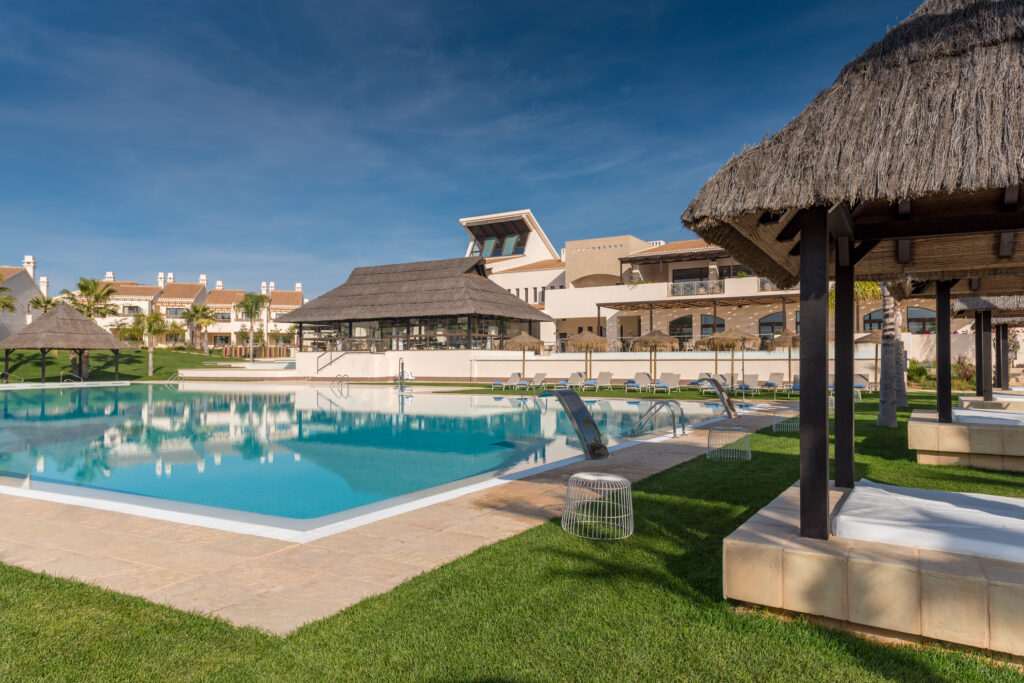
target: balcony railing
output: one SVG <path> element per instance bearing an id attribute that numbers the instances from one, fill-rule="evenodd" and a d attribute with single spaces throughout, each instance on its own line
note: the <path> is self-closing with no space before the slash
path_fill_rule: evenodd
<path id="1" fill-rule="evenodd" d="M 724 292 L 724 281 L 720 279 L 714 280 L 700 280 L 669 283 L 669 296 L 694 296 L 720 294 Z"/>
<path id="2" fill-rule="evenodd" d="M 758 291 L 763 292 L 779 291 L 780 288 L 773 282 L 768 278 L 760 277 L 758 283 Z"/>

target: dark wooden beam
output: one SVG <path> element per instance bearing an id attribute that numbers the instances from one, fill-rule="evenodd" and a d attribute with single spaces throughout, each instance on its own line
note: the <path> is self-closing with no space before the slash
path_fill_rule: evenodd
<path id="1" fill-rule="evenodd" d="M 804 224 L 804 217 L 805 211 L 800 211 L 778 232 L 775 238 L 777 242 L 789 242 L 795 239 L 799 234 Z"/>
<path id="2" fill-rule="evenodd" d="M 1018 208 L 1019 196 L 1019 185 L 1012 185 L 1006 187 L 1004 191 L 1003 208 L 1008 211 L 1013 211 Z"/>
<path id="3" fill-rule="evenodd" d="M 900 264 L 909 264 L 911 260 L 910 240 L 904 239 L 897 242 L 897 262 Z"/>
<path id="4" fill-rule="evenodd" d="M 980 287 L 980 277 L 974 277 L 969 280 L 968 286 L 971 291 L 977 291 Z"/>
<path id="5" fill-rule="evenodd" d="M 912 206 L 911 200 L 899 200 L 897 207 L 897 216 L 902 220 L 908 219 L 910 217 Z"/>
<path id="6" fill-rule="evenodd" d="M 1015 238 L 1015 232 L 1004 232 L 999 235 L 998 257 L 1001 259 L 1005 259 L 1010 257 L 1013 255 Z"/>
<path id="7" fill-rule="evenodd" d="M 936 390 L 938 418 L 940 422 L 952 423 L 951 364 L 950 312 L 950 294 L 952 283 L 948 281 L 938 281 L 936 285 L 936 349 L 937 353 L 936 364 Z"/>
<path id="8" fill-rule="evenodd" d="M 1000 332 L 1000 325 L 994 327 L 994 361 L 993 388 L 1001 388 L 1002 364 L 1003 355 L 1002 350 L 1002 338 Z"/>
<path id="9" fill-rule="evenodd" d="M 975 333 L 975 388 L 976 396 L 983 396 L 984 392 L 984 388 L 982 368 L 982 341 L 983 343 L 982 329 L 983 325 L 982 320 L 982 313 L 976 310 L 975 315 L 974 335 Z"/>
<path id="10" fill-rule="evenodd" d="M 982 326 L 981 335 L 982 339 L 981 350 L 981 359 L 977 364 L 976 372 L 982 380 L 982 396 L 985 401 L 989 401 L 993 400 L 992 380 L 993 378 L 992 363 L 992 321 L 991 310 L 982 311 Z"/>
<path id="11" fill-rule="evenodd" d="M 1010 212 L 996 212 L 974 215 L 924 218 L 864 223 L 856 223 L 854 232 L 856 240 L 876 239 L 881 240 L 891 240 L 978 234 L 988 234 L 1024 230 L 1024 210 Z"/>
<path id="12" fill-rule="evenodd" d="M 829 240 L 827 213 L 823 207 L 814 207 L 807 210 L 808 220 L 802 231 L 800 265 L 801 350 L 799 364 L 801 373 L 800 382 L 800 531 L 802 536 L 821 539 L 829 538 L 829 459 L 828 388 L 827 384 L 828 364 L 828 280 Z"/>
<path id="13" fill-rule="evenodd" d="M 798 242 L 789 250 L 789 255 L 795 257 L 800 255 L 801 249 L 800 242 Z"/>
<path id="14" fill-rule="evenodd" d="M 854 487 L 854 339 L 855 310 L 854 301 L 854 267 L 838 265 L 835 269 L 835 369 L 834 388 L 835 392 L 835 486 L 850 488 Z"/>
<path id="15" fill-rule="evenodd" d="M 836 263 L 837 267 L 852 268 L 852 253 L 850 239 L 844 236 L 841 236 L 836 238 Z"/>
<path id="16" fill-rule="evenodd" d="M 843 238 L 852 239 L 854 230 L 854 221 L 849 206 L 845 202 L 841 202 L 832 206 L 829 210 L 827 220 L 829 232 L 833 238 Z"/>
<path id="17" fill-rule="evenodd" d="M 1002 358 L 1001 365 L 1000 387 L 1004 389 L 1010 389 L 1009 377 L 1010 359 L 1009 326 L 1005 324 L 999 326 L 998 336 L 1000 334 L 1002 340 L 1001 347 Z"/>
<path id="18" fill-rule="evenodd" d="M 866 240 L 857 244 L 853 251 L 851 259 L 851 265 L 855 265 L 861 261 L 866 256 L 880 243 L 880 240 Z"/>

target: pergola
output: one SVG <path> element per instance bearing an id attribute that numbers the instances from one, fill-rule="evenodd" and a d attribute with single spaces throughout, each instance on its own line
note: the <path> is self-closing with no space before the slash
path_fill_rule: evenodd
<path id="1" fill-rule="evenodd" d="M 132 346 L 119 340 L 90 319 L 66 303 L 62 302 L 19 331 L 0 342 L 0 347 L 4 352 L 4 381 L 7 381 L 12 350 L 39 350 L 41 354 L 41 381 L 46 382 L 46 367 L 47 353 L 51 350 L 68 350 L 78 354 L 80 368 L 84 350 L 110 350 L 114 352 L 115 368 L 115 381 L 119 379 L 119 350 L 134 348 Z"/>
<path id="2" fill-rule="evenodd" d="M 967 318 L 974 317 L 975 323 L 976 394 L 987 401 L 993 400 L 993 387 L 1009 389 L 1009 329 L 1012 320 L 1024 316 L 1024 296 L 1014 295 L 997 295 L 995 296 L 974 296 L 957 299 L 953 304 L 952 311 L 954 316 Z M 991 335 L 995 331 L 995 366 L 994 373 L 991 355 Z"/>
<path id="3" fill-rule="evenodd" d="M 734 157 L 707 182 L 683 214 L 683 222 L 706 240 L 723 247 L 752 270 L 788 289 L 800 282 L 801 338 L 800 529 L 802 536 L 825 539 L 829 536 L 828 330 L 830 277 L 835 279 L 835 485 L 854 486 L 853 342 L 855 280 L 935 283 L 939 419 L 952 420 L 950 385 L 950 292 L 959 284 L 999 275 L 1024 273 L 1024 216 L 1019 199 L 1024 172 L 1021 160 L 1024 138 L 1024 3 L 959 0 L 929 0 L 841 71 L 836 81 L 781 131 Z"/>

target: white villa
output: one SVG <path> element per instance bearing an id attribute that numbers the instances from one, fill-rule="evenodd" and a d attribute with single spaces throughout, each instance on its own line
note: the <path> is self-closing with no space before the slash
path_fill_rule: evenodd
<path id="1" fill-rule="evenodd" d="M 15 310 L 11 312 L 0 312 L 0 341 L 23 328 L 32 321 L 33 312 L 28 303 L 34 297 L 48 295 L 49 285 L 47 276 L 36 277 L 36 259 L 30 255 L 25 255 L 21 266 L 0 266 L 0 277 L 3 281 L 0 285 L 10 290 L 8 294 L 15 298 Z"/>

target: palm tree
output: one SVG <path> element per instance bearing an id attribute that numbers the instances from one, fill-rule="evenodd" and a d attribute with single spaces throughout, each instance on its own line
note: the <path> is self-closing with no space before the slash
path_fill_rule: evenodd
<path id="1" fill-rule="evenodd" d="M 880 379 L 880 388 L 879 411 L 877 421 L 878 426 L 893 428 L 897 426 L 898 391 L 897 387 L 896 376 L 900 370 L 899 346 L 897 338 L 896 315 L 896 305 L 888 286 L 883 285 L 882 290 L 883 317 L 882 344 L 882 375 Z"/>
<path id="2" fill-rule="evenodd" d="M 16 299 L 8 292 L 12 291 L 6 287 L 0 286 L 0 312 L 14 312 L 15 310 Z M 0 275 L 0 285 L 2 285 L 4 278 Z"/>
<path id="3" fill-rule="evenodd" d="M 196 348 L 200 345 L 196 342 L 197 334 L 202 334 L 204 330 L 215 322 L 214 314 L 207 304 L 193 304 L 182 312 L 182 317 L 188 325 L 192 348 Z M 207 343 L 205 334 L 202 335 L 202 347 L 205 353 L 207 349 Z"/>
<path id="4" fill-rule="evenodd" d="M 30 299 L 29 306 L 44 313 L 56 307 L 60 301 L 56 298 L 54 298 L 44 295 L 40 295 Z"/>
<path id="5" fill-rule="evenodd" d="M 155 310 L 148 314 L 138 314 L 134 317 L 132 326 L 133 332 L 141 338 L 145 338 L 148 346 L 148 375 L 152 377 L 154 370 L 154 359 L 155 337 L 166 332 L 168 328 L 163 314 Z"/>
<path id="6" fill-rule="evenodd" d="M 235 310 L 248 320 L 250 329 L 255 331 L 255 324 L 259 317 L 262 310 L 266 305 L 268 301 L 268 297 L 262 294 L 258 294 L 254 292 L 248 292 L 243 297 L 235 306 Z M 255 334 L 249 334 L 249 349 L 250 361 L 254 360 L 254 340 Z"/>
<path id="7" fill-rule="evenodd" d="M 131 328 L 124 320 L 119 320 L 112 326 L 111 330 L 115 337 L 122 341 L 123 341 L 131 330 Z"/>
<path id="8" fill-rule="evenodd" d="M 115 291 L 110 283 L 98 281 L 94 278 L 83 278 L 79 279 L 76 292 L 72 292 L 66 289 L 62 290 L 62 298 L 66 299 L 74 308 L 84 315 L 93 320 L 116 314 L 117 310 L 110 302 L 110 298 L 114 295 Z M 78 368 L 81 379 L 86 379 L 89 374 L 89 350 L 85 350 L 82 355 L 82 367 Z"/>

